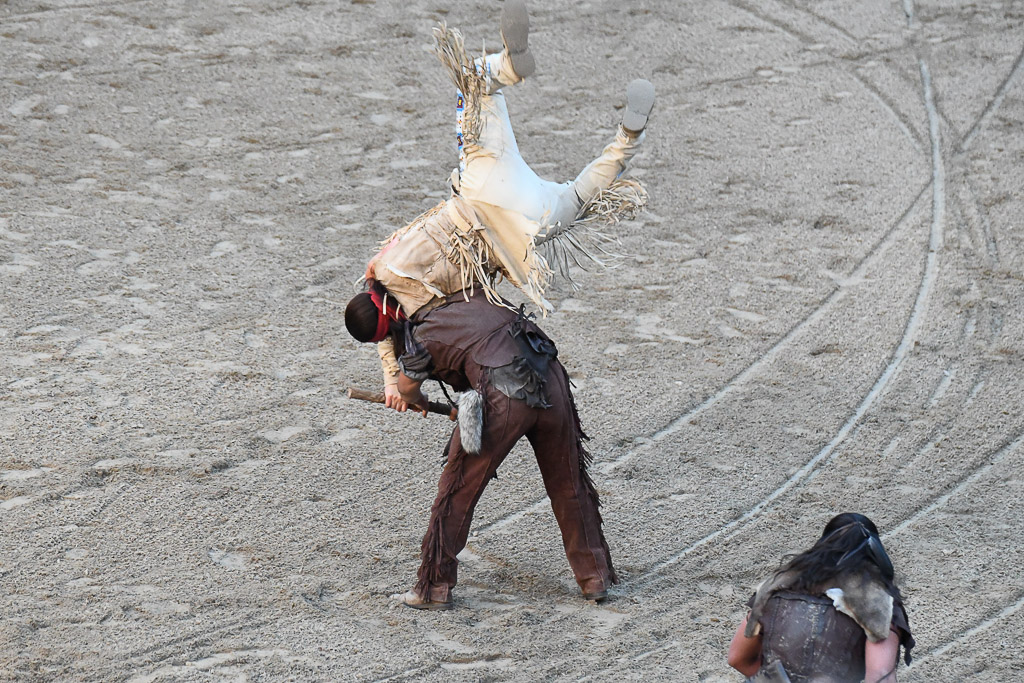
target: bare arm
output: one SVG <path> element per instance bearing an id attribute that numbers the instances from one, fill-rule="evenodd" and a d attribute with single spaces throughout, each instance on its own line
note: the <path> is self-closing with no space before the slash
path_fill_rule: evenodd
<path id="1" fill-rule="evenodd" d="M 761 635 L 751 638 L 747 638 L 744 633 L 747 625 L 747 618 L 745 617 L 737 629 L 730 644 L 728 652 L 728 664 L 748 677 L 753 676 L 760 669 L 761 661 Z"/>
<path id="2" fill-rule="evenodd" d="M 398 390 L 403 401 L 409 406 L 421 411 L 425 418 L 428 412 L 426 408 L 429 402 L 427 397 L 423 393 L 421 389 L 422 381 L 412 380 L 403 373 L 398 375 Z"/>
<path id="3" fill-rule="evenodd" d="M 889 636 L 884 640 L 877 642 L 867 641 L 865 645 L 865 683 L 895 683 L 897 679 L 895 671 L 898 664 L 899 648 L 899 637 L 896 631 L 890 631 Z"/>

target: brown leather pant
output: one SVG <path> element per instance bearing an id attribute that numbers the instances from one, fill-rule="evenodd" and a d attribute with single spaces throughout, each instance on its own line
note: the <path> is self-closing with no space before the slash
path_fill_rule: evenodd
<path id="1" fill-rule="evenodd" d="M 441 476 L 428 527 L 422 546 L 422 561 L 414 591 L 423 598 L 446 601 L 457 582 L 457 555 L 466 545 L 474 509 L 489 481 L 512 448 L 524 435 L 531 442 L 561 533 L 564 548 L 577 582 L 585 593 L 595 593 L 618 581 L 602 531 L 598 495 L 586 470 L 588 456 L 581 442 L 584 438 L 564 368 L 556 360 L 549 364 L 546 382 L 551 407 L 546 409 L 531 408 L 522 400 L 511 399 L 492 387 L 485 390 L 484 423 L 481 453 L 470 455 L 463 450 L 457 427 L 447 449 L 448 460 Z"/>

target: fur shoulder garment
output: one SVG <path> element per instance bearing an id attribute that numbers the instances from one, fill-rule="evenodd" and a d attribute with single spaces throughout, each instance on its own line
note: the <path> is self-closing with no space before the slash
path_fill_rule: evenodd
<path id="1" fill-rule="evenodd" d="M 893 617 L 893 597 L 879 580 L 864 572 L 847 572 L 836 576 L 824 584 L 822 592 L 833 600 L 835 608 L 853 619 L 864 631 L 869 640 L 877 642 L 888 638 Z M 763 582 L 755 595 L 745 632 L 746 638 L 755 637 L 761 633 L 760 620 L 768 600 L 777 592 L 787 590 L 795 583 L 796 576 L 794 572 L 784 572 Z"/>

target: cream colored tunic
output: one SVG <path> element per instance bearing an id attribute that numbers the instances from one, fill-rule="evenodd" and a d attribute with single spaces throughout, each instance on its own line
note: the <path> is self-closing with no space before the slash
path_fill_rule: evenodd
<path id="1" fill-rule="evenodd" d="M 545 261 L 535 250 L 533 239 L 540 225 L 497 207 L 480 207 L 489 219 L 485 227 L 473 205 L 455 194 L 447 200 L 437 205 L 388 238 L 383 249 L 373 260 L 374 276 L 398 302 L 405 314 L 410 317 L 426 306 L 435 305 L 448 295 L 481 287 L 495 301 L 501 299 L 494 289 L 496 278 L 504 277 L 521 289 L 544 311 L 552 308 L 543 295 L 543 285 L 550 272 Z M 395 350 L 389 338 L 377 344 L 386 386 L 397 384 L 398 370 Z M 490 216 L 497 211 L 501 216 Z"/>

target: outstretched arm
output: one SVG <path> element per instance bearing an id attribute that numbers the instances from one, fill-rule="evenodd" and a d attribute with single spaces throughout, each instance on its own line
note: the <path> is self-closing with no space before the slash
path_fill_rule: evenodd
<path id="1" fill-rule="evenodd" d="M 750 638 L 745 637 L 745 631 L 747 624 L 746 616 L 737 629 L 730 644 L 728 652 L 728 664 L 749 678 L 757 673 L 761 664 L 761 635 Z"/>

